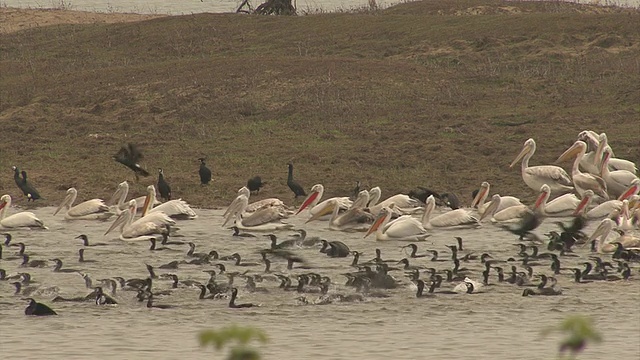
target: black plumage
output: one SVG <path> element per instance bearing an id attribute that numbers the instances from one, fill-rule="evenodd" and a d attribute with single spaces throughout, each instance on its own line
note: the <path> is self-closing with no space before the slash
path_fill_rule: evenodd
<path id="1" fill-rule="evenodd" d="M 160 196 L 163 200 L 167 201 L 171 200 L 171 188 L 164 178 L 163 168 L 162 170 L 161 167 L 158 171 L 158 180 L 157 185 Z"/>
<path id="2" fill-rule="evenodd" d="M 260 176 L 253 176 L 255 177 L 249 179 L 247 182 L 247 187 L 253 194 L 253 192 L 258 193 L 263 186 L 267 184 L 268 183 L 262 181 Z"/>
<path id="3" fill-rule="evenodd" d="M 200 164 L 199 173 L 201 184 L 202 185 L 206 185 L 210 182 L 212 178 L 212 174 L 210 169 L 206 166 L 205 159 L 206 158 L 199 158 Z"/>
<path id="4" fill-rule="evenodd" d="M 56 315 L 58 314 L 48 306 L 44 304 L 36 302 L 33 298 L 27 298 L 29 304 L 25 310 L 25 315 L 41 316 Z"/>
<path id="5" fill-rule="evenodd" d="M 115 161 L 119 162 L 134 171 L 136 177 L 136 181 L 139 180 L 139 175 L 145 176 L 145 177 L 150 175 L 145 169 L 140 166 L 138 162 L 143 159 L 143 155 L 139 149 L 133 144 L 129 143 L 127 146 L 123 146 L 114 156 Z"/>
<path id="6" fill-rule="evenodd" d="M 299 196 L 307 196 L 306 192 L 305 192 L 303 187 L 297 182 L 293 179 L 293 163 L 290 162 L 288 165 L 288 177 L 287 184 L 288 186 L 295 195 L 296 200 Z"/>
<path id="7" fill-rule="evenodd" d="M 350 196 L 350 200 L 355 201 L 357 198 L 361 190 L 361 183 L 360 181 L 356 181 L 356 184 L 352 191 Z"/>
<path id="8" fill-rule="evenodd" d="M 541 224 L 543 219 L 540 215 L 533 212 L 527 212 L 516 226 L 512 227 L 507 226 L 503 225 L 502 228 L 516 235 L 518 235 L 520 240 L 522 240 L 526 237 L 533 236 L 531 232 L 537 228 Z"/>
<path id="9" fill-rule="evenodd" d="M 38 192 L 33 185 L 27 181 L 27 173 L 23 169 L 22 173 L 16 166 L 11 167 L 14 171 L 14 180 L 16 184 L 28 199 L 28 201 L 34 201 L 41 198 L 40 194 Z"/>
<path id="10" fill-rule="evenodd" d="M 416 189 L 409 191 L 408 196 L 412 198 L 416 199 L 422 202 L 422 203 L 426 203 L 426 199 L 430 196 L 433 196 L 436 201 L 437 205 L 438 204 L 442 203 L 442 199 L 440 195 L 436 192 L 430 189 L 421 186 L 417 186 Z"/>

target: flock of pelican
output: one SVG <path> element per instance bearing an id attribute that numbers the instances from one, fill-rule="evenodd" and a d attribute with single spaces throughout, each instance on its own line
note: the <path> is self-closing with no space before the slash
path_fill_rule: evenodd
<path id="1" fill-rule="evenodd" d="M 382 192 L 379 187 L 360 191 L 355 199 L 347 197 L 334 197 L 323 199 L 324 185 L 315 184 L 301 206 L 294 213 L 281 199 L 269 198 L 249 203 L 251 192 L 246 186 L 241 188 L 223 216 L 222 226 L 234 225 L 237 229 L 270 232 L 289 229 L 293 227 L 282 220 L 308 212 L 308 221 L 327 221 L 330 229 L 340 231 L 362 231 L 367 236 L 374 233 L 377 240 L 421 241 L 427 238 L 434 229 L 444 229 L 481 226 L 482 221 L 488 218 L 494 223 L 518 222 L 530 213 L 542 218 L 553 217 L 582 216 L 587 219 L 604 219 L 594 236 L 608 236 L 612 229 L 628 232 L 637 229 L 640 218 L 640 203 L 638 194 L 640 186 L 635 163 L 615 157 L 606 135 L 587 130 L 580 133 L 575 143 L 559 156 L 556 163 L 573 161 L 570 175 L 562 167 L 554 165 L 528 166 L 536 148 L 534 139 L 526 140 L 522 149 L 510 165 L 511 168 L 521 160 L 521 172 L 524 183 L 539 194 L 532 206 L 525 205 L 517 197 L 494 194 L 487 203 L 491 184 L 483 182 L 469 208 L 456 209 L 434 216 L 435 198 L 429 195 L 424 204 L 408 195 L 396 194 L 382 201 Z M 106 220 L 116 218 L 104 235 L 116 230 L 120 232 L 120 239 L 128 241 L 146 240 L 159 234 L 166 234 L 176 227 L 176 220 L 195 219 L 198 214 L 182 199 L 160 203 L 156 197 L 156 187 L 149 185 L 145 196 L 127 201 L 129 187 L 126 181 L 119 184 L 110 200 L 93 199 L 74 205 L 78 195 L 76 188 L 68 188 L 66 196 L 53 215 L 62 212 L 66 220 Z M 0 226 L 6 230 L 25 227 L 46 229 L 46 225 L 31 212 L 20 212 L 6 217 L 12 197 L 5 195 L 0 198 Z M 626 244 L 640 247 L 640 239 L 631 235 L 622 235 L 630 239 Z"/>

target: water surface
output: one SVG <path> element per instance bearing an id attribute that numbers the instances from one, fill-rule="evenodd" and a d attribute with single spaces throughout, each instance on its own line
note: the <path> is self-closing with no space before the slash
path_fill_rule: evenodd
<path id="1" fill-rule="evenodd" d="M 540 339 L 539 330 L 555 324 L 571 313 L 591 314 L 604 337 L 604 343 L 588 347 L 581 359 L 636 359 L 640 357 L 640 275 L 635 267 L 631 281 L 574 284 L 570 273 L 558 275 L 559 285 L 564 291 L 563 296 L 543 297 L 521 297 L 522 288 L 506 284 L 491 285 L 484 294 L 445 296 L 419 300 L 400 271 L 393 274 L 404 281 L 404 285 L 390 292 L 391 298 L 327 305 L 299 305 L 296 301 L 297 293 L 279 290 L 275 282 L 266 281 L 258 285 L 268 288 L 269 294 L 247 293 L 242 279 L 237 279 L 241 302 L 261 303 L 262 307 L 249 309 L 229 309 L 225 300 L 197 300 L 198 289 L 181 287 L 167 297 L 158 297 L 156 303 L 179 305 L 177 309 L 149 309 L 135 300 L 133 291 L 118 291 L 116 297 L 121 304 L 114 307 L 101 307 L 91 303 L 50 303 L 53 293 L 34 297 L 49 304 L 61 315 L 47 318 L 24 317 L 25 302 L 13 294 L 13 286 L 7 281 L 0 281 L 0 348 L 4 359 L 85 359 L 91 355 L 105 360 L 148 356 L 157 359 L 211 359 L 215 350 L 200 348 L 197 343 L 197 332 L 234 323 L 257 326 L 268 333 L 271 341 L 261 349 L 267 359 L 413 359 L 430 357 L 456 359 L 479 358 L 502 359 L 530 358 L 549 359 L 555 356 L 557 339 Z M 145 263 L 157 266 L 173 260 L 188 260 L 185 246 L 170 246 L 177 251 L 149 251 L 147 242 L 129 243 L 102 235 L 110 223 L 87 221 L 68 222 L 52 215 L 54 208 L 41 208 L 34 211 L 51 229 L 47 231 L 14 231 L 14 241 L 23 241 L 33 259 L 61 258 L 67 267 L 86 271 L 95 280 L 114 276 L 147 277 Z M 266 238 L 240 239 L 230 236 L 230 231 L 221 228 L 221 210 L 199 210 L 199 219 L 180 222 L 182 237 L 173 240 L 194 241 L 202 253 L 215 249 L 226 255 L 237 251 L 248 261 L 260 261 L 257 251 L 270 245 Z M 497 260 L 516 255 L 515 237 L 487 223 L 479 230 L 434 231 L 434 235 L 420 245 L 420 249 L 437 249 L 446 259 L 450 254 L 445 245 L 455 244 L 454 235 L 465 238 L 465 252 L 490 252 Z M 308 230 L 309 234 L 347 243 L 353 250 L 365 251 L 364 260 L 372 259 L 376 246 L 382 249 L 383 258 L 399 259 L 405 256 L 398 242 L 377 242 L 370 237 L 326 230 L 326 222 L 303 223 L 307 216 L 303 214 L 288 221 Z M 319 274 L 330 276 L 336 283 L 329 292 L 354 293 L 342 285 L 346 279 L 339 274 L 350 270 L 351 258 L 330 259 L 315 248 L 297 250 Z M 79 274 L 53 273 L 50 268 L 28 269 L 39 286 L 57 286 L 59 295 L 68 297 L 85 295 L 89 292 Z M 206 282 L 209 276 L 201 271 L 212 266 L 181 265 L 178 270 L 160 271 L 177 273 L 182 278 Z M 82 243 L 73 237 L 86 233 L 93 242 L 107 242 L 108 246 L 88 247 L 85 256 L 97 263 L 77 263 L 77 252 Z M 0 260 L 0 266 L 10 274 L 25 270 L 18 267 L 20 260 Z M 449 268 L 450 261 L 434 264 L 427 257 L 411 262 L 441 269 Z M 571 267 L 586 258 L 589 249 L 578 249 L 581 259 L 567 259 L 562 267 Z M 285 262 L 273 260 L 273 271 L 295 274 L 306 270 L 287 271 Z M 462 264 L 474 270 L 473 279 L 480 280 L 481 263 L 476 261 Z M 168 289 L 171 281 L 158 279 L 154 283 L 155 290 Z M 537 273 L 552 274 L 545 260 L 535 268 Z M 541 235 L 556 226 L 547 220 L 538 231 Z M 246 270 L 225 262 L 229 271 Z M 4 257 L 12 256 L 16 247 L 4 250 Z M 262 267 L 247 267 L 252 272 L 262 272 Z M 290 232 L 280 232 L 279 237 L 284 240 Z"/>

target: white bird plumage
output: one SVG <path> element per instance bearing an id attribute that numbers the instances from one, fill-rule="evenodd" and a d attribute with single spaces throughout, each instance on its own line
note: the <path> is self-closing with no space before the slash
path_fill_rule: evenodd
<path id="1" fill-rule="evenodd" d="M 77 190 L 72 187 L 67 190 L 67 193 L 64 199 L 55 211 L 53 215 L 55 216 L 60 210 L 65 209 L 65 219 L 70 220 L 105 220 L 114 215 L 114 214 L 102 199 L 94 199 L 88 200 L 74 206 L 73 205 L 77 197 Z"/>
<path id="2" fill-rule="evenodd" d="M 19 212 L 9 216 L 7 216 L 7 211 L 11 206 L 12 200 L 10 195 L 6 194 L 0 197 L 0 228 L 10 229 L 27 228 L 35 228 L 48 229 L 41 220 L 36 217 L 32 212 Z"/>

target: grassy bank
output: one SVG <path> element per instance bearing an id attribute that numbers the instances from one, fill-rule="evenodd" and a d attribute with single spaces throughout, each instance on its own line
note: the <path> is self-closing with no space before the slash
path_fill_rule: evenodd
<path id="1" fill-rule="evenodd" d="M 49 205 L 60 201 L 69 186 L 78 187 L 80 198 L 107 197 L 120 181 L 133 178 L 130 171 L 110 158 L 123 144 L 134 141 L 147 155 L 142 164 L 154 174 L 162 166 L 175 194 L 198 206 L 226 205 L 248 178 L 259 173 L 269 184 L 260 197 L 275 196 L 292 203 L 292 195 L 286 186 L 286 163 L 295 162 L 297 180 L 307 188 L 322 182 L 330 195 L 348 193 L 357 179 L 369 186 L 382 186 L 384 197 L 422 185 L 444 192 L 453 191 L 465 198 L 481 181 L 488 180 L 500 194 L 531 197 L 517 170 L 507 168 L 527 138 L 535 138 L 539 148 L 531 164 L 551 164 L 583 129 L 606 131 L 617 156 L 640 162 L 640 11 L 569 4 L 486 1 L 428 1 L 404 4 L 381 11 L 290 17 L 267 17 L 227 14 L 205 14 L 169 17 L 131 23 L 56 25 L 3 34 L 0 38 L 0 118 L 2 141 L 0 148 L 0 189 L 25 202 L 12 180 L 11 164 L 26 169 Z M 215 178 L 206 189 L 198 186 L 198 157 L 206 156 Z M 137 195 L 156 178 L 146 178 L 132 188 Z"/>

